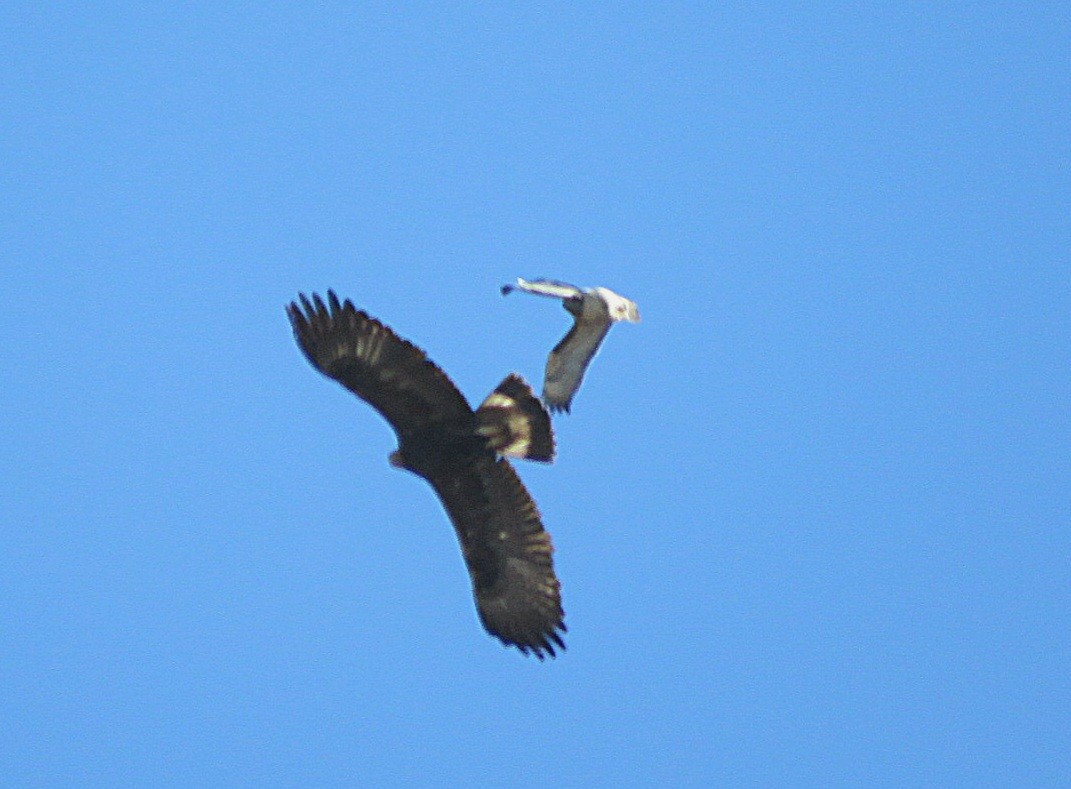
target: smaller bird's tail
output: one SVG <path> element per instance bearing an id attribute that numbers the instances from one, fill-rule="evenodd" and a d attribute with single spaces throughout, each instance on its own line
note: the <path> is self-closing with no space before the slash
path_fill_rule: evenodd
<path id="1" fill-rule="evenodd" d="M 520 376 L 510 373 L 485 400 L 476 411 L 479 433 L 486 438 L 493 449 L 502 455 L 551 463 L 555 454 L 555 444 L 549 414 L 529 386 Z"/>

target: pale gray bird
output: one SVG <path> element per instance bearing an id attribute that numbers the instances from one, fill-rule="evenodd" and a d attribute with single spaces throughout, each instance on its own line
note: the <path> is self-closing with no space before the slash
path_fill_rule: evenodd
<path id="1" fill-rule="evenodd" d="M 550 353 L 547 360 L 542 398 L 551 411 L 570 411 L 572 400 L 581 383 L 587 368 L 613 323 L 618 321 L 639 322 L 640 316 L 636 303 L 604 287 L 584 288 L 548 279 L 526 280 L 518 277 L 515 285 L 504 285 L 501 289 L 504 296 L 516 289 L 538 295 L 561 299 L 565 308 L 574 318 L 574 325 Z"/>

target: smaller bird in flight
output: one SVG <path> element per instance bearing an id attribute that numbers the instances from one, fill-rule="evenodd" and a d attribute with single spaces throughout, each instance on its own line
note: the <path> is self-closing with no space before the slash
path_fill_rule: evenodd
<path id="1" fill-rule="evenodd" d="M 584 288 L 548 279 L 526 280 L 518 277 L 515 285 L 503 285 L 501 289 L 503 295 L 519 290 L 538 295 L 561 299 L 565 308 L 574 317 L 574 324 L 563 338 L 550 352 L 546 366 L 542 398 L 551 411 L 568 413 L 587 368 L 613 323 L 618 321 L 639 322 L 640 316 L 636 303 L 604 287 Z"/>

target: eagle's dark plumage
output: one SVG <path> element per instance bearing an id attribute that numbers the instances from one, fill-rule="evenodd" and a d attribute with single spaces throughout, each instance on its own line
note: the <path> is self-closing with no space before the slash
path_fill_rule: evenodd
<path id="1" fill-rule="evenodd" d="M 565 632 L 559 582 L 553 570 L 551 537 L 543 528 L 536 506 L 504 454 L 544 461 L 553 459 L 554 445 L 549 416 L 525 381 L 510 374 L 475 412 L 449 378 L 418 348 L 395 334 L 391 329 L 328 290 L 327 304 L 316 294 L 310 300 L 302 294 L 286 308 L 299 346 L 314 368 L 338 382 L 374 407 L 393 426 L 400 446 L 391 456 L 391 463 L 425 478 L 439 497 L 456 530 L 472 581 L 478 616 L 486 629 L 503 642 L 542 659 L 565 646 L 560 634 Z"/>

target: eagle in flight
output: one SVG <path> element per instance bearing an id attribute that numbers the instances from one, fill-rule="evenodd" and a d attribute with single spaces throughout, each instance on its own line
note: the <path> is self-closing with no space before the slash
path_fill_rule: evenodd
<path id="1" fill-rule="evenodd" d="M 636 303 L 604 287 L 582 288 L 548 279 L 526 280 L 518 278 L 515 285 L 504 285 L 501 289 L 504 296 L 516 289 L 534 294 L 561 299 L 566 310 L 572 314 L 575 322 L 568 332 L 549 354 L 546 366 L 542 398 L 551 411 L 570 411 L 572 399 L 579 388 L 586 370 L 613 323 L 618 321 L 639 322 L 640 316 Z"/>
<path id="2" fill-rule="evenodd" d="M 327 302 L 314 294 L 311 301 L 303 294 L 286 308 L 298 345 L 313 367 L 366 401 L 388 421 L 398 437 L 398 448 L 389 457 L 391 464 L 424 478 L 431 485 L 454 526 L 472 582 L 477 613 L 485 629 L 502 642 L 541 659 L 565 647 L 561 634 L 566 631 L 558 581 L 553 568 L 551 538 L 543 527 L 537 507 L 505 455 L 547 462 L 554 458 L 554 442 L 549 415 L 523 379 L 511 373 L 475 411 L 447 375 L 420 350 L 379 321 L 328 291 Z"/>

